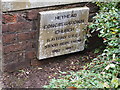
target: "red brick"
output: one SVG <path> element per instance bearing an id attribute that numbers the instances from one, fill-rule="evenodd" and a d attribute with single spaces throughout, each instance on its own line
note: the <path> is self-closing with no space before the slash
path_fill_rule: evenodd
<path id="1" fill-rule="evenodd" d="M 8 29 L 9 27 L 9 32 L 18 32 L 22 29 L 23 23 L 16 23 L 12 24 L 9 24 Z"/>
<path id="2" fill-rule="evenodd" d="M 36 42 L 34 41 L 30 41 L 26 42 L 26 50 L 29 51 L 33 49 L 36 49 Z"/>
<path id="3" fill-rule="evenodd" d="M 21 22 L 26 22 L 27 21 L 26 18 L 26 12 L 18 12 L 17 14 L 17 18 L 18 20 L 16 21 Z"/>
<path id="4" fill-rule="evenodd" d="M 29 59 L 30 60 L 36 58 L 36 51 L 30 51 L 26 52 L 26 59 L 28 60 Z"/>
<path id="5" fill-rule="evenodd" d="M 2 32 L 5 33 L 3 32 L 8 32 L 9 28 L 8 30 L 8 25 L 6 24 L 2 24 Z"/>
<path id="6" fill-rule="evenodd" d="M 37 19 L 37 16 L 39 11 L 37 10 L 33 10 L 29 11 L 26 15 L 26 18 L 30 20 Z"/>
<path id="7" fill-rule="evenodd" d="M 25 60 L 25 51 L 21 51 L 23 52 L 19 52 L 17 56 L 18 58 L 18 63 L 23 60 Z"/>
<path id="8" fill-rule="evenodd" d="M 26 46 L 26 42 L 21 42 L 17 43 L 6 46 L 3 47 L 3 50 L 5 54 L 18 51 L 22 51 L 25 50 L 27 45 Z"/>
<path id="9" fill-rule="evenodd" d="M 27 32 L 23 33 L 19 33 L 18 36 L 18 40 L 21 41 L 30 39 L 30 37 L 29 32 L 25 33 Z"/>
<path id="10" fill-rule="evenodd" d="M 5 55 L 5 53 L 3 57 L 4 59 L 3 63 L 6 64 L 16 61 L 17 61 L 17 53 L 10 53 Z"/>
<path id="11" fill-rule="evenodd" d="M 37 31 L 33 31 L 35 32 L 30 32 L 31 39 L 36 39 L 37 37 L 37 33 L 38 35 Z"/>
<path id="12" fill-rule="evenodd" d="M 19 41 L 28 40 L 35 39 L 36 32 L 27 32 L 23 33 L 19 33 L 18 35 L 18 39 Z"/>
<path id="13" fill-rule="evenodd" d="M 24 30 L 24 32 L 29 30 L 29 32 L 32 28 L 32 24 L 29 22 L 17 22 L 19 23 L 9 24 L 8 28 L 10 33 L 11 32 L 23 32 Z"/>
<path id="14" fill-rule="evenodd" d="M 17 35 L 15 34 L 4 34 L 3 37 L 3 44 L 13 43 L 17 41 Z"/>
<path id="15" fill-rule="evenodd" d="M 24 22 L 22 28 L 23 31 L 29 30 L 30 32 L 32 29 L 32 22 Z"/>
<path id="16" fill-rule="evenodd" d="M 33 20 L 33 24 L 34 22 L 32 29 L 34 30 L 38 30 L 38 26 L 39 28 L 38 24 L 38 20 Z"/>
<path id="17" fill-rule="evenodd" d="M 28 60 L 22 60 L 19 62 L 15 62 L 4 65 L 3 64 L 3 68 L 4 72 L 13 72 L 20 69 L 26 68 L 30 66 L 30 61 Z"/>
<path id="18" fill-rule="evenodd" d="M 36 42 L 34 41 L 22 41 L 24 42 L 19 42 L 14 44 L 6 45 L 8 46 L 3 46 L 3 50 L 4 54 L 6 54 L 14 52 L 23 51 L 24 50 L 29 51 L 33 49 L 36 49 Z"/>
<path id="19" fill-rule="evenodd" d="M 17 15 L 13 14 L 4 14 L 2 15 L 3 17 L 3 23 L 16 23 L 17 21 Z"/>
<path id="20" fill-rule="evenodd" d="M 13 52 L 5 55 L 5 53 L 3 59 L 4 57 L 4 64 L 6 64 L 14 62 L 18 62 L 22 60 L 25 60 L 25 52 L 24 51 L 20 52 Z"/>

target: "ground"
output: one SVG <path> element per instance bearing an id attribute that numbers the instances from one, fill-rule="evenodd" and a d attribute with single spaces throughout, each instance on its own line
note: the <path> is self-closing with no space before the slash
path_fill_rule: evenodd
<path id="1" fill-rule="evenodd" d="M 42 61 L 42 65 L 38 66 L 31 67 L 24 69 L 20 70 L 10 73 L 4 72 L 3 76 L 4 78 L 3 77 L 3 82 L 5 87 L 22 88 L 42 88 L 43 86 L 48 84 L 50 80 L 51 79 L 55 77 L 56 78 L 58 77 L 61 71 L 77 71 L 82 69 L 84 65 L 90 62 L 91 60 L 92 59 L 98 55 L 95 52 L 95 50 L 90 51 L 86 50 L 84 51 L 75 53 L 61 56 L 52 58 L 45 60 Z"/>

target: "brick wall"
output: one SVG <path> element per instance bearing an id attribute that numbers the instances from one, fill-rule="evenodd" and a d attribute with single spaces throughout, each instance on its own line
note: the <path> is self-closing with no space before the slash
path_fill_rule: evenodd
<path id="1" fill-rule="evenodd" d="M 55 6 L 43 8 L 39 8 L 26 10 L 13 11 L 9 12 L 3 12 L 2 28 L 3 38 L 3 49 L 4 67 L 4 71 L 12 71 L 20 69 L 28 66 L 37 65 L 41 63 L 41 61 L 38 61 L 36 56 L 38 35 L 38 20 L 37 18 L 38 12 L 43 11 L 49 10 L 62 9 L 77 7 L 79 7 L 87 5 L 90 9 L 90 18 L 95 15 L 95 14 L 98 10 L 98 7 L 91 3 L 78 3 L 74 4 L 58 6 Z"/>

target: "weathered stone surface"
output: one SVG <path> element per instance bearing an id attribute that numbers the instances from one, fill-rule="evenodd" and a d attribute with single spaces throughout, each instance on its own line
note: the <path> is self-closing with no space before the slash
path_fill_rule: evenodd
<path id="1" fill-rule="evenodd" d="M 69 4 L 74 3 L 85 2 L 89 2 L 93 0 L 2 0 L 2 10 L 5 11 L 10 11 L 17 10 L 26 9 L 40 7 L 45 7 L 57 5 Z"/>
<path id="2" fill-rule="evenodd" d="M 81 7 L 83 8 L 76 8 L 60 10 L 46 11 L 38 13 L 40 14 L 40 23 L 39 38 L 38 53 L 38 57 L 40 60 L 43 59 L 56 56 L 62 55 L 66 54 L 80 51 L 84 50 L 85 36 L 83 28 L 87 25 L 85 25 L 88 21 L 89 8 L 85 7 Z"/>

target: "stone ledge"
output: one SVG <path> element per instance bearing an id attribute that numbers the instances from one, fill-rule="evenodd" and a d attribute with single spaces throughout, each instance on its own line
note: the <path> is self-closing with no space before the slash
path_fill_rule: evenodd
<path id="1" fill-rule="evenodd" d="M 2 11 L 12 11 L 26 9 L 34 8 L 43 7 L 51 6 L 58 5 L 70 4 L 74 3 L 83 2 L 89 2 L 93 0 L 33 0 L 35 1 L 31 0 L 2 0 Z"/>

